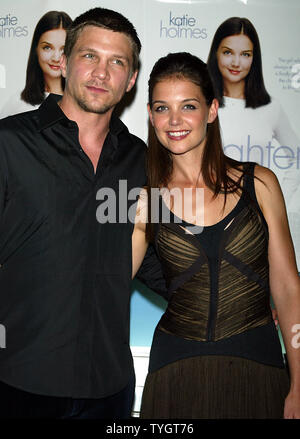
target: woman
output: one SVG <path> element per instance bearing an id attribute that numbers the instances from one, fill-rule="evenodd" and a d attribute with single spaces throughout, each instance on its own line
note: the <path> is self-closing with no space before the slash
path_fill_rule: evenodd
<path id="1" fill-rule="evenodd" d="M 292 329 L 300 320 L 300 287 L 282 194 L 275 176 L 271 171 L 253 163 L 243 164 L 223 155 L 217 114 L 218 104 L 206 65 L 196 57 L 186 53 L 174 53 L 160 59 L 155 65 L 150 75 L 148 112 L 157 140 L 149 143 L 148 164 L 149 189 L 139 200 L 133 239 L 133 276 L 139 266 L 150 240 L 156 247 L 170 294 L 168 306 L 156 328 L 151 349 L 149 370 L 144 389 L 141 411 L 142 418 L 259 418 L 300 417 L 300 351 L 292 346 Z M 269 302 L 270 289 L 278 312 L 290 365 L 291 385 L 283 363 L 281 347 L 272 317 Z M 167 188 L 159 198 L 159 222 L 154 225 L 155 209 L 155 188 Z M 166 211 L 171 215 L 168 222 Z"/>
<path id="2" fill-rule="evenodd" d="M 43 15 L 37 24 L 33 36 L 27 66 L 25 87 L 21 94 L 21 103 L 19 99 L 19 91 L 16 99 L 11 98 L 9 103 L 4 106 L 4 112 L 2 112 L 1 117 L 24 111 L 29 111 L 40 105 L 49 93 L 63 94 L 64 84 L 64 80 L 61 74 L 59 63 L 64 47 L 66 35 L 66 30 L 72 22 L 71 18 L 65 12 L 55 11 L 50 11 Z"/>
<path id="3" fill-rule="evenodd" d="M 54 11 L 50 11 L 43 15 L 36 26 L 33 37 L 27 66 L 26 81 L 25 87 L 21 94 L 21 98 L 26 102 L 32 105 L 40 105 L 44 99 L 45 93 L 50 93 L 63 94 L 64 80 L 61 75 L 59 64 L 60 58 L 63 52 L 66 35 L 66 29 L 71 25 L 72 21 L 68 14 L 64 12 Z"/>
<path id="4" fill-rule="evenodd" d="M 291 127 L 287 117 L 280 104 L 276 99 L 271 98 L 265 87 L 263 77 L 261 51 L 258 35 L 252 23 L 247 18 L 231 17 L 222 23 L 218 28 L 213 38 L 207 62 L 216 90 L 216 96 L 220 105 L 219 116 L 225 154 L 240 161 L 254 161 L 273 170 L 278 176 L 281 170 L 286 169 L 282 182 L 285 193 L 285 200 L 288 205 L 300 184 L 300 174 L 297 168 L 297 148 L 300 144 L 300 140 Z M 278 143 L 274 144 L 274 138 Z"/>

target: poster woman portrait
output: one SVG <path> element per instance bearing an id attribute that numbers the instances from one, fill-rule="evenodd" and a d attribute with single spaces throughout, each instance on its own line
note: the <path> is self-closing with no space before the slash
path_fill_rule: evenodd
<path id="1" fill-rule="evenodd" d="M 33 36 L 27 65 L 25 86 L 22 92 L 18 91 L 17 95 L 11 97 L 8 103 L 4 106 L 0 116 L 3 117 L 24 111 L 28 111 L 33 109 L 40 105 L 49 93 L 62 94 L 64 87 L 64 80 L 61 74 L 59 63 L 60 58 L 64 48 L 66 34 L 66 30 L 72 22 L 72 20 L 67 13 L 60 11 L 49 11 L 40 18 L 35 28 Z"/>
<path id="2" fill-rule="evenodd" d="M 278 175 L 280 170 L 285 169 L 282 183 L 286 204 L 289 204 L 300 183 L 300 173 L 296 161 L 296 149 L 300 144 L 300 140 L 292 128 L 285 112 L 279 102 L 269 95 L 264 83 L 260 43 L 258 35 L 253 25 L 247 18 L 231 17 L 226 20 L 219 26 L 214 35 L 209 54 L 207 64 L 216 89 L 216 94 L 220 105 L 219 115 L 225 154 L 232 158 L 242 161 L 254 161 L 273 170 Z M 274 145 L 274 139 L 278 142 L 279 146 Z M 276 153 L 279 159 L 275 157 L 276 148 L 278 148 Z"/>

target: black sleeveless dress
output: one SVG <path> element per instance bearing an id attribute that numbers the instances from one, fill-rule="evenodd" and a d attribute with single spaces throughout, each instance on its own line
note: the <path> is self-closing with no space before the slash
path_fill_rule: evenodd
<path id="1" fill-rule="evenodd" d="M 268 227 L 255 196 L 254 183 L 254 163 L 247 163 L 242 194 L 236 206 L 225 218 L 215 225 L 204 227 L 201 233 L 190 233 L 192 226 L 172 215 L 170 223 L 159 223 L 156 233 L 156 246 L 167 282 L 170 295 L 169 303 L 155 330 L 150 354 L 149 369 L 142 398 L 141 417 L 146 419 L 169 418 L 204 419 L 231 418 L 279 418 L 283 417 L 284 401 L 289 389 L 289 378 L 283 359 L 280 341 L 272 318 L 270 304 L 268 253 Z"/>

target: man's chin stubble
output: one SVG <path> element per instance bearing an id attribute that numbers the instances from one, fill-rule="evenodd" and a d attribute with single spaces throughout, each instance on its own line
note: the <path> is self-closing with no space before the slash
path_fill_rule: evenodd
<path id="1" fill-rule="evenodd" d="M 90 106 L 83 101 L 84 100 L 77 99 L 77 103 L 81 109 L 83 109 L 85 112 L 99 114 L 106 114 L 111 108 L 111 106 L 102 106 L 99 108 L 91 106 Z"/>

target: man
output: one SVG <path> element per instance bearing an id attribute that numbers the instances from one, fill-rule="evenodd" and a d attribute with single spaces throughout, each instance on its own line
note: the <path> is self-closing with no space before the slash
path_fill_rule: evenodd
<path id="1" fill-rule="evenodd" d="M 0 349 L 0 417 L 129 418 L 134 391 L 134 375 L 129 343 L 129 309 L 131 274 L 131 237 L 133 225 L 129 220 L 115 223 L 102 221 L 105 215 L 95 215 L 102 201 L 98 191 L 104 187 L 114 192 L 117 210 L 132 188 L 141 187 L 145 184 L 144 156 L 145 146 L 141 140 L 130 134 L 122 122 L 113 115 L 114 107 L 134 85 L 137 77 L 140 42 L 133 26 L 125 17 L 111 10 L 95 8 L 77 17 L 68 32 L 61 68 L 66 81 L 64 97 L 50 95 L 38 110 L 4 119 L 0 124 L 0 280 L 1 301 L 0 322 L 6 329 L 6 349 Z M 118 189 L 120 180 L 125 186 L 125 192 Z M 128 209 L 135 201 L 128 201 Z"/>

